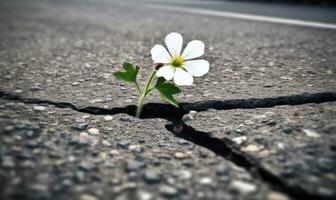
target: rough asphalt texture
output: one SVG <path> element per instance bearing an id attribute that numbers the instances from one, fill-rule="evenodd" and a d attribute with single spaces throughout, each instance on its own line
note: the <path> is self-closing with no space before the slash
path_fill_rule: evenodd
<path id="1" fill-rule="evenodd" d="M 191 112 L 182 117 L 183 123 L 214 138 L 234 143 L 233 147 L 246 158 L 255 160 L 256 164 L 274 175 L 283 185 L 276 187 L 273 180 L 252 171 L 255 166 L 250 168 L 220 153 L 216 154 L 204 147 L 210 144 L 195 144 L 177 137 L 165 128 L 168 121 L 160 118 L 141 120 L 125 114 L 110 115 L 95 115 L 43 104 L 30 104 L 2 99 L 0 105 L 0 199 L 79 199 L 84 200 L 107 199 L 256 199 L 283 200 L 300 197 L 291 188 L 299 187 L 307 194 L 322 199 L 334 199 L 336 182 L 335 161 L 336 120 L 335 102 L 245 110 L 240 109 L 198 112 Z M 207 45 L 204 58 L 211 63 L 210 72 L 204 77 L 195 79 L 195 86 L 182 88 L 183 92 L 177 97 L 177 101 L 190 103 L 199 101 L 275 97 L 303 93 L 334 92 L 336 88 L 336 31 L 203 16 L 154 10 L 129 3 L 113 2 L 109 3 L 85 1 L 0 1 L 0 90 L 28 98 L 70 102 L 78 107 L 95 106 L 111 108 L 133 105 L 138 101 L 136 91 L 114 79 L 112 72 L 119 70 L 122 62 L 129 61 L 141 66 L 141 84 L 145 80 L 153 65 L 149 53 L 152 46 L 163 41 L 166 34 L 173 31 L 182 33 L 186 42 L 195 39 L 201 39 Z M 153 94 L 146 102 L 159 102 L 158 94 Z"/>

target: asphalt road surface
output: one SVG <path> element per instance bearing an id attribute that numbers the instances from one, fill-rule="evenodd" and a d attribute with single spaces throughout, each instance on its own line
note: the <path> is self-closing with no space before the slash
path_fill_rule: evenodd
<path id="1" fill-rule="evenodd" d="M 336 199 L 336 193 L 336 105 L 336 30 L 329 25 L 335 22 L 332 14 L 325 14 L 322 8 L 303 8 L 268 5 L 275 11 L 268 14 L 256 4 L 244 3 L 189 1 L 170 2 L 86 0 L 32 0 L 28 1 L 2 0 L 0 7 L 0 199 L 68 199 L 90 200 L 107 199 L 128 200 L 175 199 L 247 199 L 285 200 L 292 199 Z M 198 38 L 206 44 L 204 58 L 210 62 L 210 72 L 203 77 L 195 78 L 195 86 L 182 87 L 182 92 L 175 97 L 180 104 L 179 110 L 161 101 L 157 93 L 148 96 L 141 120 L 133 117 L 138 94 L 131 87 L 119 82 L 111 74 L 120 69 L 123 62 L 128 61 L 140 66 L 140 85 L 144 84 L 147 75 L 152 71 L 151 48 L 156 44 L 163 44 L 165 35 L 173 31 L 181 32 L 185 43 Z M 291 18 L 300 19 L 301 13 L 307 11 L 303 22 L 275 21 L 281 11 L 288 11 Z M 229 16 L 217 11 L 241 13 L 246 17 Z M 271 21 L 254 15 L 272 17 Z M 219 6 L 225 4 L 231 9 L 227 10 Z"/>
<path id="2" fill-rule="evenodd" d="M 175 0 L 148 0 L 147 2 L 151 2 L 155 4 L 177 6 L 181 6 L 191 8 L 196 8 L 219 11 L 247 14 L 263 16 L 275 17 L 292 19 L 321 22 L 331 23 L 336 24 L 336 7 L 330 6 L 322 6 L 310 5 L 278 3 L 260 2 L 238 1 L 212 0 L 183 0 L 179 1 Z"/>

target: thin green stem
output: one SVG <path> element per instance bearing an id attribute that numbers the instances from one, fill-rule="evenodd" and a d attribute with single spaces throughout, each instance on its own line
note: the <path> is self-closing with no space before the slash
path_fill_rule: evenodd
<path id="1" fill-rule="evenodd" d="M 137 82 L 135 82 L 135 85 L 139 94 L 140 96 L 141 94 L 142 93 L 140 88 Z"/>
<path id="2" fill-rule="evenodd" d="M 140 118 L 141 113 L 144 102 L 146 95 L 150 92 L 148 92 L 150 88 L 151 83 L 156 73 L 156 70 L 153 70 L 153 71 L 150 75 L 148 80 L 147 80 L 146 84 L 139 97 L 138 104 L 137 103 L 136 117 Z"/>

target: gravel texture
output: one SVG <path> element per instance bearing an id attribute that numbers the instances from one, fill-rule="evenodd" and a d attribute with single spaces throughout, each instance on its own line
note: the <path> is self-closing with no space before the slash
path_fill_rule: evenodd
<path id="1" fill-rule="evenodd" d="M 255 158 L 260 165 L 280 178 L 284 179 L 288 184 L 301 187 L 305 190 L 326 197 L 335 196 L 336 173 L 335 169 L 336 161 L 335 157 L 336 155 L 335 147 L 336 137 L 335 133 L 336 129 L 336 103 L 324 103 L 322 104 L 309 104 L 297 106 L 280 106 L 272 108 L 261 108 L 246 110 L 241 109 L 222 111 L 210 110 L 206 112 L 193 113 L 184 116 L 183 120 L 188 125 L 199 131 L 206 132 L 212 136 L 220 139 L 229 138 L 235 143 L 237 147 L 249 157 Z"/>
<path id="2" fill-rule="evenodd" d="M 112 120 L 108 121 L 104 120 L 104 116 L 84 114 L 67 109 L 61 109 L 46 105 L 43 110 L 36 110 L 34 105 L 30 105 L 9 101 L 0 100 L 0 147 L 0 165 L 1 199 L 149 199 L 252 199 L 263 199 L 273 192 L 268 185 L 253 177 L 247 171 L 203 148 L 175 136 L 164 128 L 166 121 L 161 119 L 142 120 L 123 114 L 114 115 Z M 93 129 L 99 130 L 98 134 L 91 131 Z"/>
<path id="3" fill-rule="evenodd" d="M 150 57 L 150 50 L 156 43 L 162 43 L 166 34 L 173 31 L 183 33 L 185 42 L 195 39 L 201 39 L 206 45 L 205 57 L 211 64 L 210 72 L 202 78 L 195 78 L 195 86 L 183 87 L 183 92 L 176 98 L 181 102 L 192 102 L 200 100 L 269 97 L 306 92 L 329 91 L 335 90 L 335 71 L 336 35 L 334 30 L 328 30 L 222 18 L 201 16 L 150 9 L 144 4 L 121 3 L 115 0 L 109 3 L 86 1 L 36 1 L 32 2 L 3 1 L 0 8 L 0 35 L 2 39 L 0 43 L 0 89 L 19 93 L 29 97 L 37 97 L 56 101 L 69 101 L 81 106 L 94 105 L 104 107 L 123 106 L 136 103 L 137 95 L 134 89 L 118 81 L 112 76 L 112 72 L 120 70 L 122 62 L 129 61 L 141 66 L 141 82 L 142 84 L 152 69 L 152 61 Z M 160 101 L 158 95 L 153 93 L 148 102 Z"/>

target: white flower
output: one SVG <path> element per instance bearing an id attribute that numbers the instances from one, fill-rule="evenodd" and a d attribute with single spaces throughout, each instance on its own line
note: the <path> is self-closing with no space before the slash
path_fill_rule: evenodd
<path id="1" fill-rule="evenodd" d="M 163 77 L 167 80 L 173 80 L 176 85 L 192 85 L 193 81 L 193 76 L 197 77 L 202 76 L 209 71 L 209 62 L 203 59 L 193 59 L 204 55 L 204 43 L 198 40 L 194 40 L 188 43 L 182 54 L 181 53 L 183 41 L 181 34 L 173 32 L 169 34 L 165 37 L 165 43 L 168 49 L 168 52 L 164 46 L 158 44 L 154 46 L 151 50 L 152 59 L 156 63 L 161 63 L 165 65 L 159 69 L 156 75 L 159 77 Z"/>

